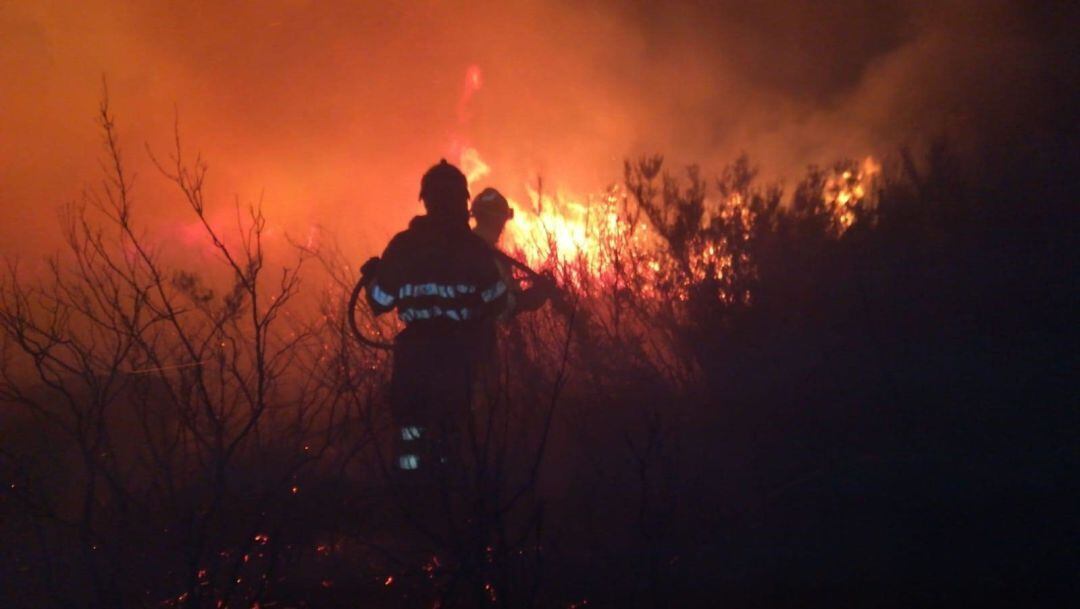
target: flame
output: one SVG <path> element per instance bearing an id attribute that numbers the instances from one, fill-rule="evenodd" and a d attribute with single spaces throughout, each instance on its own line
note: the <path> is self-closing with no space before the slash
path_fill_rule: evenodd
<path id="1" fill-rule="evenodd" d="M 523 203 L 508 196 L 508 201 L 514 212 L 514 218 L 505 228 L 505 244 L 510 250 L 521 254 L 529 265 L 538 268 L 569 263 L 583 263 L 590 275 L 602 274 L 602 255 L 605 244 L 614 245 L 614 237 L 626 237 L 630 229 L 619 217 L 618 199 L 614 192 L 604 196 L 583 198 L 563 192 L 552 194 L 544 192 L 539 184 L 535 187 L 525 185 L 529 202 Z M 450 154 L 458 159 L 458 165 L 466 176 L 471 191 L 477 191 L 475 184 L 491 174 L 491 168 L 476 148 L 468 144 L 464 137 L 455 136 L 450 143 Z M 463 125 L 469 121 L 469 103 L 483 83 L 480 67 L 472 64 L 466 71 L 462 94 L 457 105 L 459 123 Z"/>
<path id="2" fill-rule="evenodd" d="M 645 222 L 631 223 L 626 216 L 626 194 L 617 187 L 601 195 L 582 197 L 559 190 L 549 194 L 539 185 L 525 185 L 528 199 L 526 203 L 507 197 L 515 216 L 505 227 L 503 248 L 520 256 L 533 268 L 558 268 L 565 279 L 577 282 L 585 272 L 593 280 L 605 283 L 610 279 L 612 262 L 628 244 L 647 255 L 639 272 L 651 282 L 639 287 L 644 296 L 654 291 L 653 283 L 670 277 L 672 260 L 665 259 L 663 242 L 658 233 Z M 836 171 L 824 181 L 822 198 L 833 221 L 832 234 L 839 238 L 874 205 L 874 185 L 882 166 L 871 156 L 861 162 Z M 725 283 L 740 267 L 744 273 L 753 266 L 746 249 L 732 249 L 725 238 L 699 243 L 688 253 L 687 279 L 696 282 L 716 280 Z M 714 213 L 737 230 L 736 239 L 749 240 L 756 219 L 754 209 L 736 192 L 725 199 L 711 202 Z M 471 184 L 490 174 L 491 169 L 474 147 L 463 148 L 460 160 Z M 733 294 L 721 290 L 721 299 L 749 303 L 750 293 Z M 678 297 L 685 300 L 688 296 L 684 293 Z"/>
<path id="3" fill-rule="evenodd" d="M 869 197 L 871 187 L 881 172 L 881 165 L 872 157 L 868 156 L 862 162 L 855 166 L 836 170 L 831 176 L 826 179 L 822 194 L 826 207 L 833 219 L 833 232 L 838 236 L 843 235 L 856 221 L 860 213 L 874 203 Z"/>
<path id="4" fill-rule="evenodd" d="M 460 149 L 459 156 L 459 167 L 465 175 L 470 186 L 475 182 L 487 176 L 491 170 L 488 164 L 485 163 L 476 149 L 468 146 L 464 146 Z"/>
<path id="5" fill-rule="evenodd" d="M 506 229 L 511 246 L 523 252 L 531 264 L 541 264 L 555 254 L 560 261 L 569 261 L 583 254 L 595 253 L 596 244 L 590 240 L 589 224 L 592 219 L 589 206 L 563 194 L 554 196 L 546 195 L 537 189 L 529 188 L 530 205 L 526 206 L 512 200 L 510 204 L 514 211 L 514 217 Z"/>
<path id="6" fill-rule="evenodd" d="M 504 230 L 503 248 L 522 257 L 535 269 L 559 270 L 563 279 L 575 282 L 589 275 L 589 279 L 603 283 L 613 280 L 613 264 L 628 246 L 646 254 L 637 260 L 639 274 L 647 282 L 637 288 L 645 295 L 659 294 L 655 286 L 660 282 L 673 283 L 674 273 L 682 273 L 682 284 L 712 281 L 729 286 L 718 290 L 720 299 L 749 303 L 750 294 L 734 287 L 733 278 L 740 273 L 745 276 L 753 266 L 746 249 L 734 246 L 729 240 L 749 242 L 756 219 L 754 210 L 741 193 L 733 193 L 721 200 L 706 200 L 714 215 L 736 230 L 733 235 L 693 243 L 680 269 L 673 271 L 673 259 L 665 254 L 664 240 L 645 222 L 630 221 L 627 217 L 627 195 L 615 186 L 603 194 L 584 197 L 558 189 L 550 193 L 539 180 L 535 185 L 525 184 L 526 202 L 506 196 L 515 214 Z M 821 197 L 833 221 L 832 233 L 839 238 L 874 204 L 872 194 L 874 182 L 881 173 L 881 165 L 871 156 L 860 162 L 841 165 L 825 179 Z M 474 193 L 477 183 L 491 175 L 492 169 L 477 149 L 456 137 L 450 146 Z M 479 66 L 471 66 L 467 72 L 459 109 L 463 124 L 468 118 L 466 111 L 469 100 L 482 84 Z M 677 298 L 688 299 L 687 284 L 677 287 Z M 702 218 L 703 230 L 711 219 L 707 215 Z"/>

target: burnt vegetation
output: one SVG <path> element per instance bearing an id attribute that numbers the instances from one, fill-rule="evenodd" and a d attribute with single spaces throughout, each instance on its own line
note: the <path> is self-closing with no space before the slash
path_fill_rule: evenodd
<path id="1" fill-rule="evenodd" d="M 106 104 L 102 107 L 106 184 L 64 215 L 65 252 L 49 261 L 46 276 L 28 277 L 10 262 L 0 292 L 3 415 L 0 451 L 0 605 L 7 607 L 623 607 L 961 604 L 976 599 L 1022 603 L 1063 593 L 1077 565 L 1066 493 L 1077 464 L 1072 342 L 1074 204 L 1060 182 L 1074 162 L 1070 146 L 1053 138 L 962 166 L 943 144 L 895 154 L 857 202 L 838 215 L 829 179 L 858 169 L 856 162 L 811 169 L 789 194 L 759 181 L 751 161 L 742 157 L 710 178 L 697 168 L 671 174 L 658 156 L 627 162 L 622 185 L 606 198 L 626 228 L 600 237 L 601 273 L 590 272 L 588 260 L 547 260 L 565 295 L 535 315 L 518 316 L 501 329 L 499 382 L 468 418 L 459 469 L 420 506 L 388 477 L 393 432 L 386 410 L 387 355 L 361 347 L 348 332 L 344 307 L 356 269 L 337 249 L 297 247 L 288 265 L 269 265 L 263 249 L 261 210 L 237 206 L 237 224 L 228 235 L 206 221 L 205 164 L 176 150 L 157 168 L 182 194 L 216 251 L 220 269 L 191 269 L 170 263 L 139 229 L 131 182 Z"/>

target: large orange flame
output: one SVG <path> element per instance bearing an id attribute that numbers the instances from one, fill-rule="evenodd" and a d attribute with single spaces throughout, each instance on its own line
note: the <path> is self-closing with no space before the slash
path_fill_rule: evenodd
<path id="1" fill-rule="evenodd" d="M 505 227 L 502 248 L 521 256 L 533 268 L 559 267 L 565 279 L 574 280 L 576 274 L 587 273 L 591 280 L 604 281 L 614 260 L 620 256 L 618 249 L 632 246 L 655 254 L 646 257 L 641 271 L 659 278 L 665 271 L 662 259 L 663 242 L 658 233 L 644 222 L 630 222 L 626 214 L 626 194 L 617 187 L 599 195 L 583 196 L 558 189 L 547 189 L 539 182 L 525 185 L 528 200 L 523 202 L 507 197 L 515 216 Z M 858 220 L 859 214 L 872 206 L 871 186 L 881 171 L 881 165 L 870 156 L 861 162 L 840 167 L 826 177 L 820 196 L 832 221 L 832 233 L 838 238 Z M 689 279 L 698 282 L 708 279 L 724 279 L 739 262 L 746 267 L 750 262 L 742 259 L 736 261 L 723 242 L 703 244 L 689 255 Z M 464 139 L 455 139 L 451 147 L 474 192 L 477 183 L 491 174 L 492 169 L 476 148 L 466 144 Z M 726 200 L 709 202 L 710 207 L 725 220 L 748 231 L 754 220 L 753 213 L 740 193 L 728 195 Z M 471 66 L 466 74 L 463 94 L 459 104 L 459 118 L 464 122 L 468 120 L 467 103 L 482 84 L 479 66 Z"/>

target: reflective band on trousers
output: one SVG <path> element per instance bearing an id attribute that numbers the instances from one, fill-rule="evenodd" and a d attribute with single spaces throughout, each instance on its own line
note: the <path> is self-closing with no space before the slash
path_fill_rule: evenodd
<path id="1" fill-rule="evenodd" d="M 407 441 L 415 440 L 420 438 L 423 431 L 423 427 L 413 426 L 405 426 L 401 428 L 401 436 L 402 440 Z"/>
<path id="2" fill-rule="evenodd" d="M 407 454 L 399 456 L 398 463 L 400 469 L 405 470 L 416 470 L 419 466 L 419 457 L 416 455 L 410 454 Z"/>

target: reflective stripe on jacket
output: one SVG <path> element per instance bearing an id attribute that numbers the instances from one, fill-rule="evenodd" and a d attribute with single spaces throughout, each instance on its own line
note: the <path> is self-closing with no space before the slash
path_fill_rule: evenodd
<path id="1" fill-rule="evenodd" d="M 441 221 L 430 216 L 420 216 L 413 219 L 408 229 L 396 235 L 387 246 L 375 275 L 367 290 L 367 300 L 377 315 L 397 308 L 399 318 L 410 325 L 421 320 L 445 319 L 457 322 L 480 319 L 499 314 L 506 306 L 508 289 L 487 244 L 471 231 L 467 223 Z"/>

